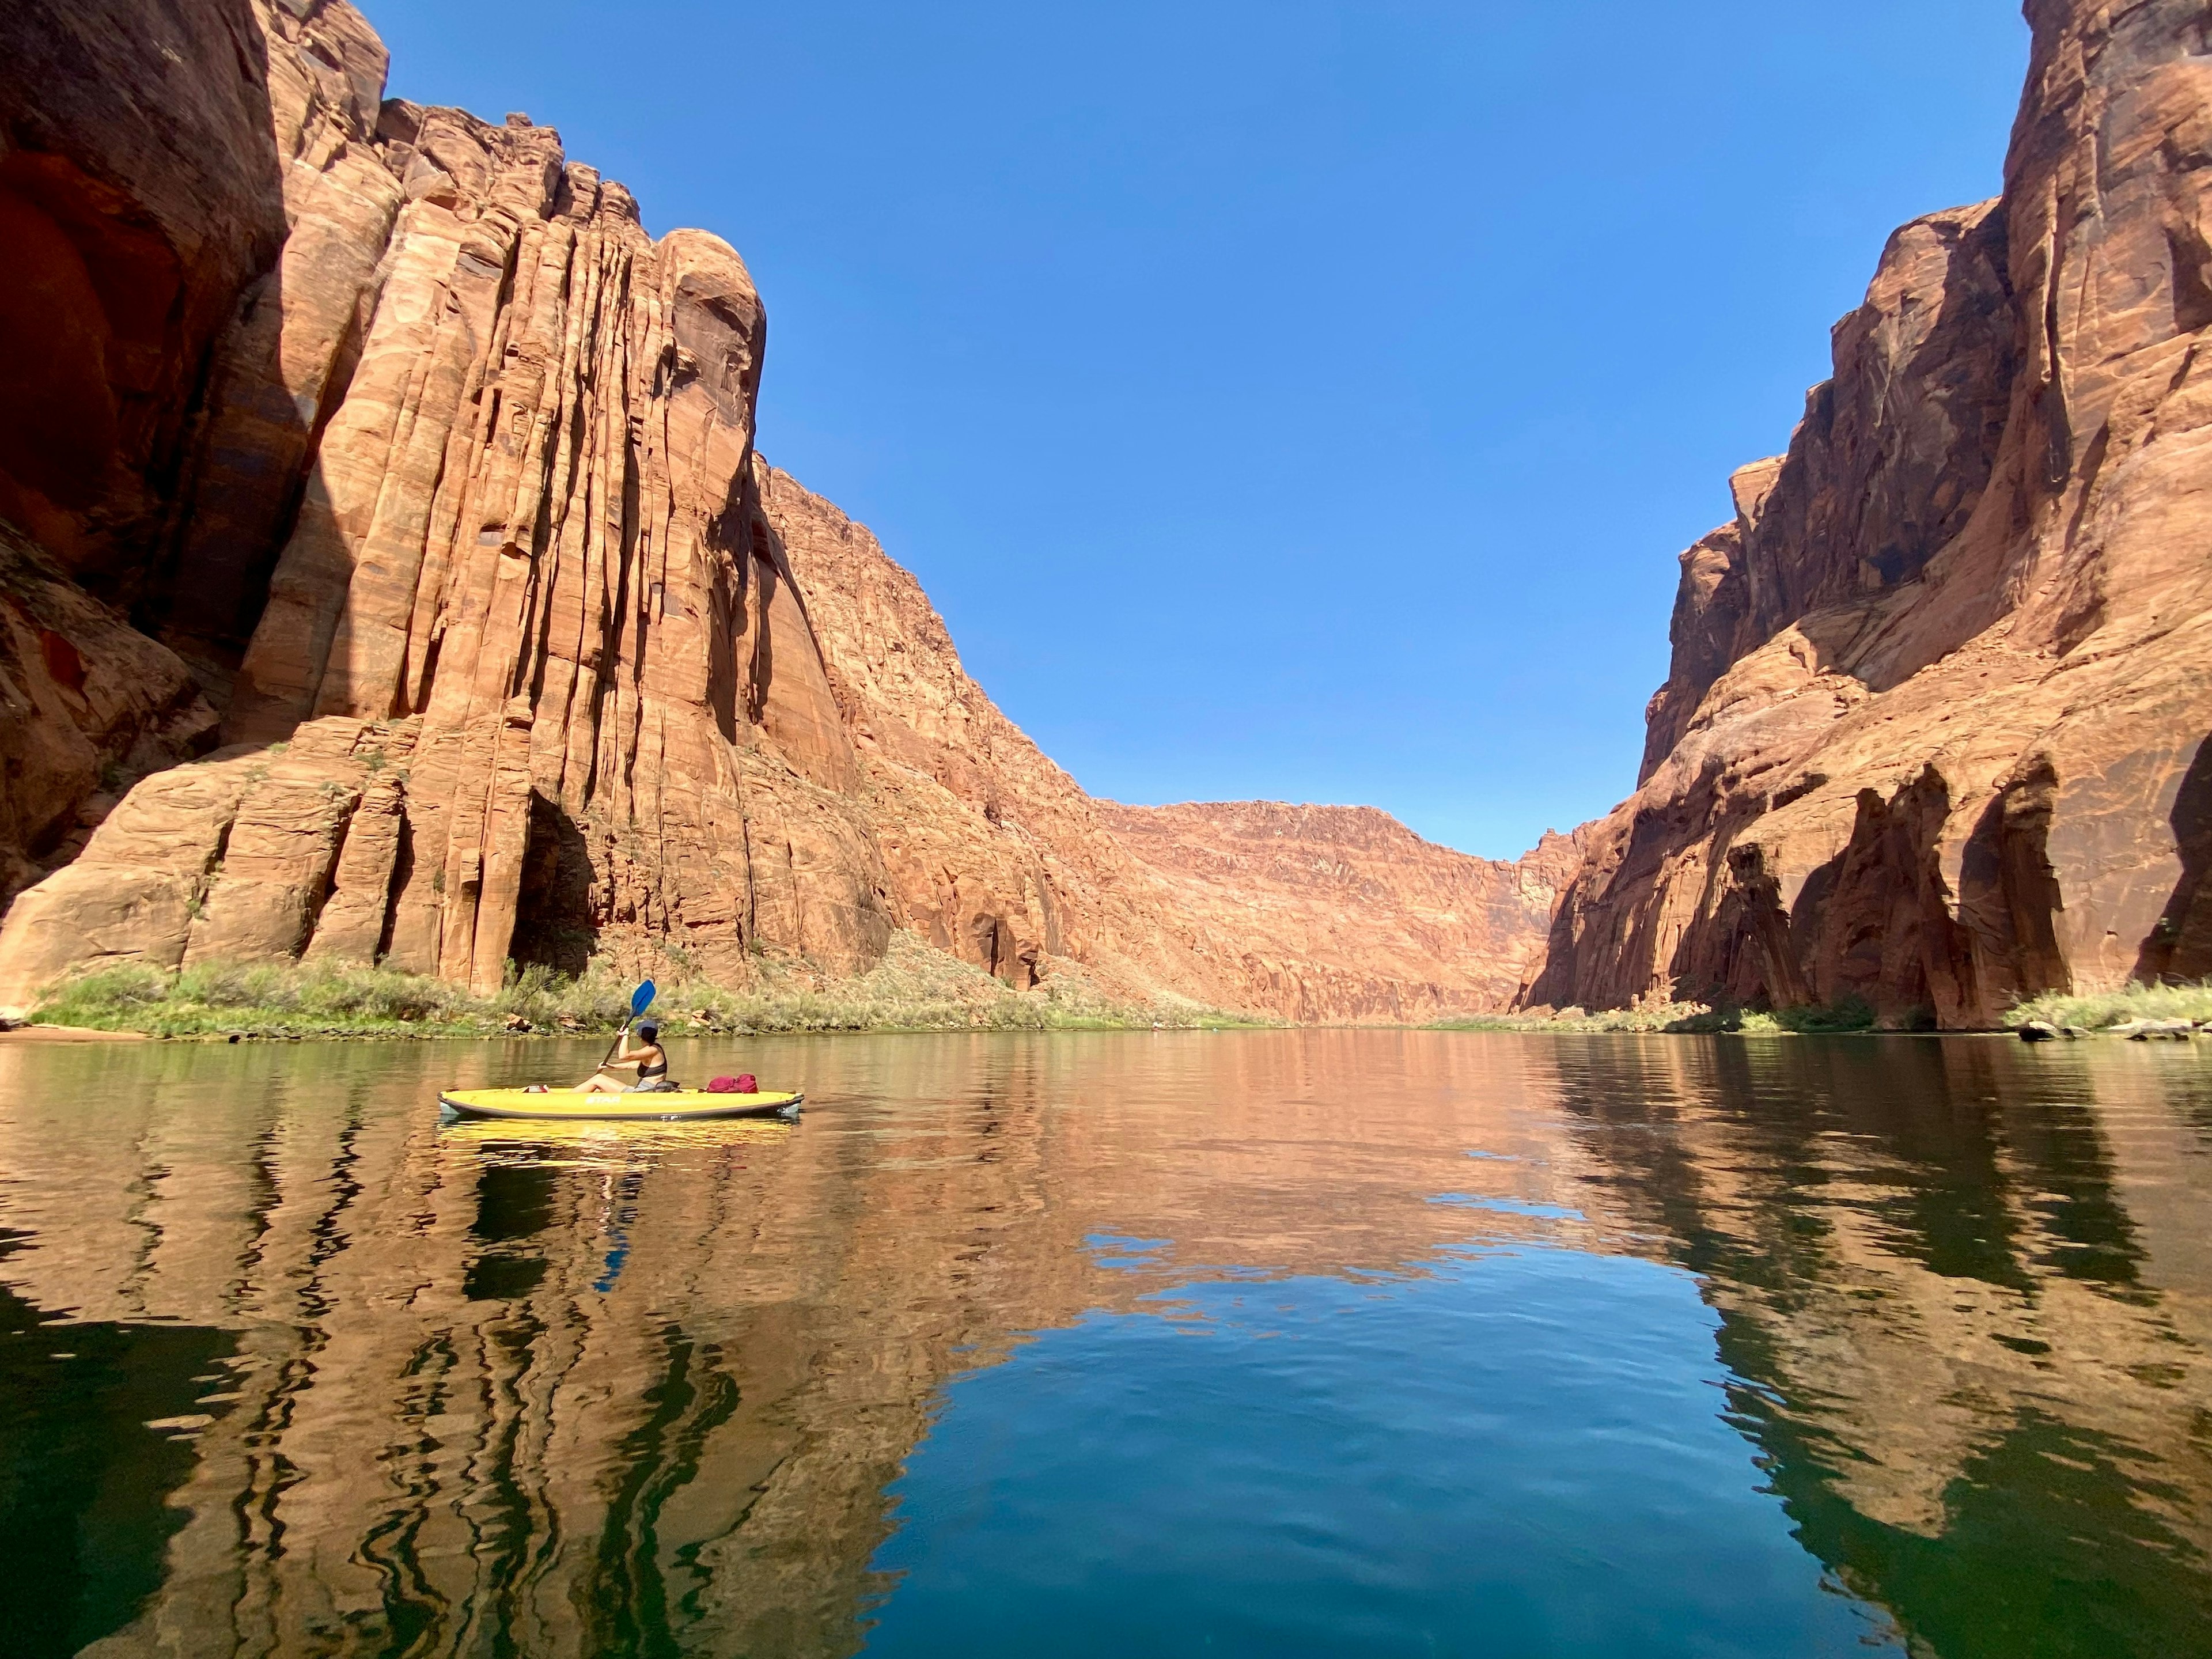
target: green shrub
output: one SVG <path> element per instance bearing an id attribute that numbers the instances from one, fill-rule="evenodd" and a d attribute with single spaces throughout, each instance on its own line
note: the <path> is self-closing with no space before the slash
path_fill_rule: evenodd
<path id="1" fill-rule="evenodd" d="M 1826 1006 L 1808 1006 L 1777 1010 L 1772 1016 L 1781 1029 L 1802 1033 L 1850 1032 L 1872 1030 L 1877 1026 L 1876 1009 L 1863 997 L 1850 994 Z"/>
<path id="2" fill-rule="evenodd" d="M 1437 1030 L 1529 1031 L 1573 1034 L 1639 1033 L 1736 1029 L 1702 1003 L 1645 1003 L 1642 1007 L 1589 1012 L 1576 1007 L 1557 1012 L 1479 1015 L 1439 1022 Z"/>
<path id="3" fill-rule="evenodd" d="M 1852 995 L 1828 1006 L 1794 1007 L 1771 1011 L 1747 1008 L 1718 997 L 1713 1003 L 1688 1002 L 1647 1003 L 1638 1008 L 1589 1012 L 1575 1007 L 1549 1014 L 1510 1014 L 1483 1016 L 1444 1022 L 1442 1029 L 1514 1030 L 1575 1034 L 1631 1033 L 1775 1035 L 1784 1033 L 1856 1032 L 1876 1029 L 1875 1010 L 1863 999 Z"/>

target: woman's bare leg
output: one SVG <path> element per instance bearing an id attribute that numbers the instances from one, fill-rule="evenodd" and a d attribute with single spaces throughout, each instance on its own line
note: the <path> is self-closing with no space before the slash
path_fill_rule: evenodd
<path id="1" fill-rule="evenodd" d="M 580 1093 L 610 1093 L 621 1092 L 625 1086 L 623 1082 L 605 1073 L 595 1073 L 575 1086 L 574 1091 Z"/>

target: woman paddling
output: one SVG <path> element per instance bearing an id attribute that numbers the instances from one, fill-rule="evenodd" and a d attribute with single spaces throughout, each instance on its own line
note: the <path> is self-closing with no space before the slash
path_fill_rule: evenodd
<path id="1" fill-rule="evenodd" d="M 675 1092 L 678 1086 L 670 1078 L 667 1057 L 658 1042 L 659 1026 L 648 1021 L 636 1027 L 640 1045 L 632 1048 L 627 1028 L 622 1035 L 619 1054 L 604 1063 L 598 1072 L 574 1087 L 575 1093 L 651 1092 Z M 625 1083 L 606 1073 L 616 1068 L 634 1068 L 638 1075 L 634 1082 Z"/>

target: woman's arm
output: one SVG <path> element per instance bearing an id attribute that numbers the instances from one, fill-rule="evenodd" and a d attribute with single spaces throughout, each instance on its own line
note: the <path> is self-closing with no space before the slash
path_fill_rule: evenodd
<path id="1" fill-rule="evenodd" d="M 630 1047 L 630 1030 L 626 1024 L 618 1036 L 618 1053 L 604 1061 L 599 1069 L 602 1072 L 616 1069 L 633 1069 L 640 1063 Z"/>

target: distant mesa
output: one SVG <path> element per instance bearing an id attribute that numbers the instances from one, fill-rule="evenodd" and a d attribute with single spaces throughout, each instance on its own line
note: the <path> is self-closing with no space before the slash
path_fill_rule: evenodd
<path id="1" fill-rule="evenodd" d="M 1491 861 L 1429 842 L 1379 809 L 1252 801 L 1146 807 L 1097 803 L 1110 830 L 1167 888 L 1174 910 L 1237 941 L 1243 952 L 1249 1002 L 1295 1019 L 1417 1022 L 1509 1008 L 1541 963 L 1545 935 L 1560 892 L 1580 863 L 1575 841 L 1552 832 L 1517 862 Z"/>

